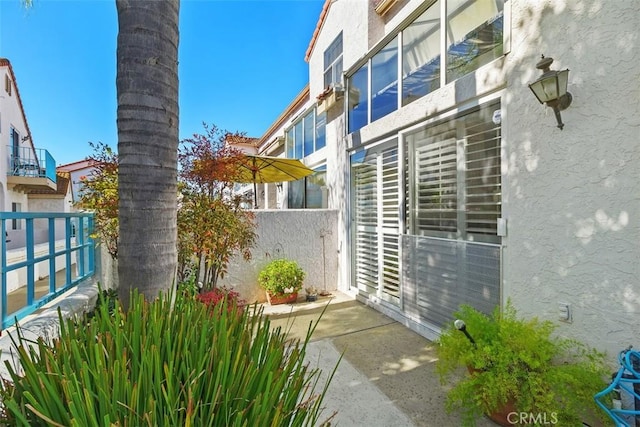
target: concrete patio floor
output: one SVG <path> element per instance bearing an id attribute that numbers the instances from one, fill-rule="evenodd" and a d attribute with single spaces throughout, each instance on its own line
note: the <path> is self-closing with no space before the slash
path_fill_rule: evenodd
<path id="1" fill-rule="evenodd" d="M 333 426 L 399 427 L 404 426 L 429 427 L 452 427 L 462 425 L 459 414 L 448 414 L 444 407 L 446 388 L 440 384 L 435 368 L 436 357 L 434 344 L 396 321 L 342 293 L 334 292 L 332 297 L 320 297 L 317 302 L 305 303 L 303 297 L 295 304 L 288 305 L 264 306 L 264 313 L 270 317 L 272 327 L 282 327 L 292 337 L 304 339 L 310 324 L 319 320 L 308 347 L 307 358 L 312 367 L 319 367 L 325 376 L 332 372 L 342 353 L 343 357 L 324 400 L 326 418 L 336 411 L 335 417 L 331 421 Z M 477 422 L 478 427 L 492 427 L 497 425 L 484 417 Z"/>

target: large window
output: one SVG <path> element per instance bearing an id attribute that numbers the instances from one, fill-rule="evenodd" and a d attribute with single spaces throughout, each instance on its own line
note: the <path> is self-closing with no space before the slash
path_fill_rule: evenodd
<path id="1" fill-rule="evenodd" d="M 366 64 L 350 77 L 348 84 L 348 115 L 349 133 L 356 131 L 364 126 L 368 123 L 368 68 Z"/>
<path id="2" fill-rule="evenodd" d="M 502 55 L 503 31 L 503 20 L 504 0 L 449 0 L 448 5 L 447 28 L 447 83 L 455 80 Z"/>
<path id="3" fill-rule="evenodd" d="M 374 121 L 396 110 L 398 105 L 398 43 L 396 38 L 387 45 L 372 58 L 371 63 L 372 70 L 371 75 L 372 107 L 371 116 L 371 120 Z"/>
<path id="4" fill-rule="evenodd" d="M 407 211 L 408 229 L 410 234 L 474 241 L 499 242 L 497 234 L 497 222 L 501 214 L 501 195 L 500 126 L 492 121 L 493 113 L 501 107 L 496 103 L 441 124 L 424 128 L 409 134 L 405 140 L 408 157 L 407 178 L 408 188 Z"/>
<path id="5" fill-rule="evenodd" d="M 403 56 L 402 71 L 403 75 L 402 82 L 403 88 L 402 105 L 406 105 L 415 100 L 440 87 L 440 2 L 437 1 L 403 31 L 402 58 Z"/>
<path id="6" fill-rule="evenodd" d="M 439 0 L 434 2 L 415 19 L 401 30 L 402 44 L 398 42 L 397 35 L 385 45 L 371 52 L 363 65 L 347 78 L 348 100 L 348 129 L 351 133 L 409 103 L 441 87 L 445 78 L 448 83 L 460 78 L 499 57 L 503 54 L 503 22 L 504 0 Z M 398 68 L 402 69 L 402 79 L 398 78 Z M 442 37 L 442 31 L 446 32 L 446 45 Z M 446 17 L 442 14 L 446 6 Z M 446 69 L 446 75 L 441 71 Z"/>
<path id="7" fill-rule="evenodd" d="M 342 56 L 343 48 L 342 31 L 324 52 L 324 87 L 326 88 L 341 83 L 343 69 Z"/>
<path id="8" fill-rule="evenodd" d="M 322 166 L 314 170 L 314 173 L 300 180 L 289 183 L 288 192 L 288 209 L 301 209 L 303 208 L 312 209 L 328 208 L 326 177 L 326 166 Z"/>
<path id="9" fill-rule="evenodd" d="M 312 109 L 302 117 L 295 121 L 291 127 L 285 131 L 286 143 L 286 152 L 288 158 L 296 158 L 300 159 L 305 157 L 326 146 L 326 135 L 325 131 L 326 123 L 326 113 L 317 114 L 317 109 Z"/>

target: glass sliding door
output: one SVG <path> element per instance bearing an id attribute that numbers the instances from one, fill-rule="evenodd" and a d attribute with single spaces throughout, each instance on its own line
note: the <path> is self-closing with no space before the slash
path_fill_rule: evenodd
<path id="1" fill-rule="evenodd" d="M 351 156 L 351 170 L 353 241 L 353 275 L 352 282 L 363 296 L 376 296 L 395 305 L 400 305 L 399 254 L 399 206 L 400 202 L 397 141 L 393 140 L 383 146 L 360 150 Z"/>

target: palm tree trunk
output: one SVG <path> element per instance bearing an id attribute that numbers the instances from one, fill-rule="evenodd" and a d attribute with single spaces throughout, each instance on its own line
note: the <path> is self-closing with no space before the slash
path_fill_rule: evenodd
<path id="1" fill-rule="evenodd" d="M 169 289 L 175 282 L 177 263 L 177 162 L 178 138 L 178 84 L 179 0 L 140 1 L 136 0 L 116 0 L 119 28 L 117 43 L 117 115 L 119 170 L 119 249 L 118 274 L 120 286 L 119 295 L 124 305 L 128 306 L 130 289 L 137 288 L 148 300 L 157 297 L 160 291 Z"/>

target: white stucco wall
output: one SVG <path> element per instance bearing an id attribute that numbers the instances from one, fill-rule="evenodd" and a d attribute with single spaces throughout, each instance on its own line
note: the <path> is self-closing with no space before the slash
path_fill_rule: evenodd
<path id="1" fill-rule="evenodd" d="M 305 272 L 304 287 L 314 286 L 320 290 L 334 291 L 340 286 L 338 277 L 337 210 L 318 210 L 314 209 L 296 210 L 255 210 L 258 239 L 252 251 L 253 258 L 248 262 L 239 257 L 232 259 L 226 276 L 218 284 L 240 292 L 242 298 L 250 302 L 266 300 L 265 292 L 257 285 L 257 279 L 260 269 L 272 259 L 285 258 L 296 260 Z"/>
<path id="2" fill-rule="evenodd" d="M 573 323 L 559 323 L 559 333 L 573 336 L 613 354 L 629 344 L 639 345 L 640 329 L 637 319 L 640 312 L 640 145 L 640 71 L 640 33 L 634 28 L 640 20 L 640 8 L 633 2 L 510 0 L 505 7 L 506 55 L 474 72 L 360 129 L 355 140 L 349 136 L 345 142 L 345 116 L 341 107 L 329 110 L 327 122 L 327 174 L 330 191 L 329 207 L 339 211 L 341 282 L 348 286 L 349 273 L 348 242 L 350 217 L 348 211 L 348 147 L 372 141 L 417 124 L 439 119 L 491 99 L 502 99 L 503 188 L 503 216 L 507 221 L 507 234 L 503 239 L 503 302 L 510 298 L 522 314 L 558 321 L 560 302 L 571 304 Z M 373 14 L 366 1 L 337 0 L 331 6 L 309 62 L 311 97 L 323 90 L 323 52 L 342 29 L 344 38 L 343 67 L 347 70 L 385 35 L 394 30 L 423 2 L 402 0 L 383 19 Z M 570 68 L 569 90 L 574 96 L 572 105 L 561 113 L 566 127 L 559 131 L 552 110 L 538 103 L 527 86 L 541 74 L 534 66 L 542 54 L 555 58 L 553 69 Z"/>
<path id="3" fill-rule="evenodd" d="M 570 303 L 573 313 L 573 323 L 561 323 L 560 333 L 567 334 L 609 351 L 612 356 L 623 347 L 640 344 L 640 123 L 640 34 L 637 30 L 640 12 L 637 2 L 563 1 L 531 1 L 513 3 L 513 46 L 507 60 L 509 87 L 503 108 L 506 177 L 503 186 L 504 215 L 508 220 L 508 234 L 504 242 L 504 292 L 524 314 L 557 320 L 559 302 Z M 552 110 L 539 104 L 526 86 L 541 73 L 534 67 L 541 54 L 555 58 L 553 69 L 569 68 L 569 90 L 573 95 L 573 104 L 561 114 L 566 127 L 559 131 Z"/>

